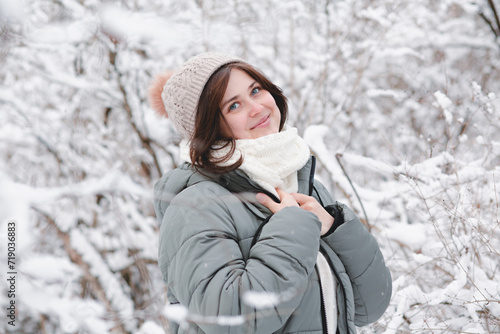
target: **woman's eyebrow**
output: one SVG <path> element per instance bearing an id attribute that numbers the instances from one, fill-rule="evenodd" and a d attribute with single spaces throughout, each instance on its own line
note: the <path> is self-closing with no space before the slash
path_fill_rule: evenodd
<path id="1" fill-rule="evenodd" d="M 221 110 L 224 109 L 225 106 L 232 101 L 236 100 L 238 99 L 240 95 L 237 95 L 229 99 L 221 104 Z M 259 83 L 256 82 L 258 81 L 254 81 L 249 85 L 248 90 L 250 90 Z"/>

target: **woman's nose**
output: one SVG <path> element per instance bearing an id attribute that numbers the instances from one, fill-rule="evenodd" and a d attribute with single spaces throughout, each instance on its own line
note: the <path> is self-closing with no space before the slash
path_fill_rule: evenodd
<path id="1" fill-rule="evenodd" d="M 250 101 L 250 105 L 249 103 L 250 109 L 250 116 L 253 117 L 259 114 L 264 108 L 261 104 L 254 101 Z"/>

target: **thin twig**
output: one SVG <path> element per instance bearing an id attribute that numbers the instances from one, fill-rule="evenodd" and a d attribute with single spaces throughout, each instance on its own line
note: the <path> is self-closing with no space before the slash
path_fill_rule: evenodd
<path id="1" fill-rule="evenodd" d="M 123 97 L 123 106 L 127 114 L 129 122 L 132 127 L 138 136 L 141 142 L 142 146 L 151 156 L 153 160 L 153 166 L 155 167 L 157 175 L 162 175 L 162 170 L 158 159 L 156 153 L 151 144 L 150 138 L 144 135 L 139 128 L 134 120 L 132 109 L 132 107 L 129 102 L 129 97 L 124 85 L 123 80 L 123 75 L 120 71 L 117 66 L 116 61 L 117 52 L 110 49 L 109 54 L 110 64 L 112 65 L 115 72 L 117 76 L 118 85 L 121 93 Z M 142 165 L 143 169 L 148 178 L 151 178 L 151 174 L 149 170 L 146 170 L 145 165 Z"/>
<path id="2" fill-rule="evenodd" d="M 494 3 L 493 0 L 488 0 L 488 3 L 494 15 L 497 27 L 496 25 L 497 30 L 498 28 L 497 35 L 497 37 L 499 32 L 500 34 L 500 19 L 498 14 Z"/>
<path id="3" fill-rule="evenodd" d="M 342 154 L 336 154 L 336 158 L 344 174 L 348 180 L 360 204 L 365 217 L 366 224 L 368 228 L 369 231 L 371 232 L 372 227 L 370 223 L 369 222 L 364 206 L 353 184 L 344 167 L 340 159 L 342 156 Z"/>
<path id="4" fill-rule="evenodd" d="M 498 34 L 493 26 L 492 22 L 485 16 L 483 12 L 480 12 L 479 14 L 481 18 L 485 21 L 490 28 L 491 30 L 494 34 L 497 39 L 498 35 Z"/>

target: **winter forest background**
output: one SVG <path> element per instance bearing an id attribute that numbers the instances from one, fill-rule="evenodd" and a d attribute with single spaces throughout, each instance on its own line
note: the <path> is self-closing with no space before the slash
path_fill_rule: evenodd
<path id="1" fill-rule="evenodd" d="M 333 192 L 338 200 L 348 204 L 357 212 L 380 243 L 395 281 L 392 301 L 384 316 L 375 324 L 358 330 L 362 333 L 500 333 L 500 20 L 500 3 L 496 0 L 295 0 L 185 0 L 0 0 L 0 299 L 0 333 L 168 333 L 168 320 L 180 315 L 166 306 L 166 293 L 157 264 L 157 225 L 152 204 L 152 187 L 160 175 L 177 166 L 179 137 L 168 120 L 157 117 L 146 101 L 147 86 L 154 74 L 177 67 L 190 57 L 205 50 L 236 54 L 261 68 L 290 98 L 291 122 L 307 140 L 319 162 L 318 176 Z M 7 324 L 7 222 L 16 221 L 16 327 Z"/>

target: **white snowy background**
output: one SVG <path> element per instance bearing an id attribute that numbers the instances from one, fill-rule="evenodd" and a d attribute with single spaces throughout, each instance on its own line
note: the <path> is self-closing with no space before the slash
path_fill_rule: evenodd
<path id="1" fill-rule="evenodd" d="M 318 176 L 339 200 L 353 207 L 379 241 L 395 282 L 390 306 L 379 321 L 358 331 L 364 333 L 500 333 L 500 37 L 500 25 L 494 9 L 500 10 L 499 0 L 307 0 L 297 1 L 269 0 L 0 0 L 0 282 L 0 333 L 168 333 L 168 321 L 191 321 L 197 317 L 167 306 L 166 293 L 157 264 L 157 225 L 152 204 L 152 187 L 158 177 L 178 164 L 178 138 L 168 120 L 157 117 L 148 105 L 145 92 L 152 77 L 163 70 L 174 69 L 191 56 L 204 51 L 228 52 L 244 58 L 264 71 L 288 95 L 291 111 L 290 122 L 307 140 L 318 159 Z M 7 324 L 7 221 L 17 222 L 16 271 L 16 327 Z M 250 296 L 246 299 L 264 308 L 280 300 L 280 296 Z M 239 323 L 244 318 L 206 320 Z"/>

